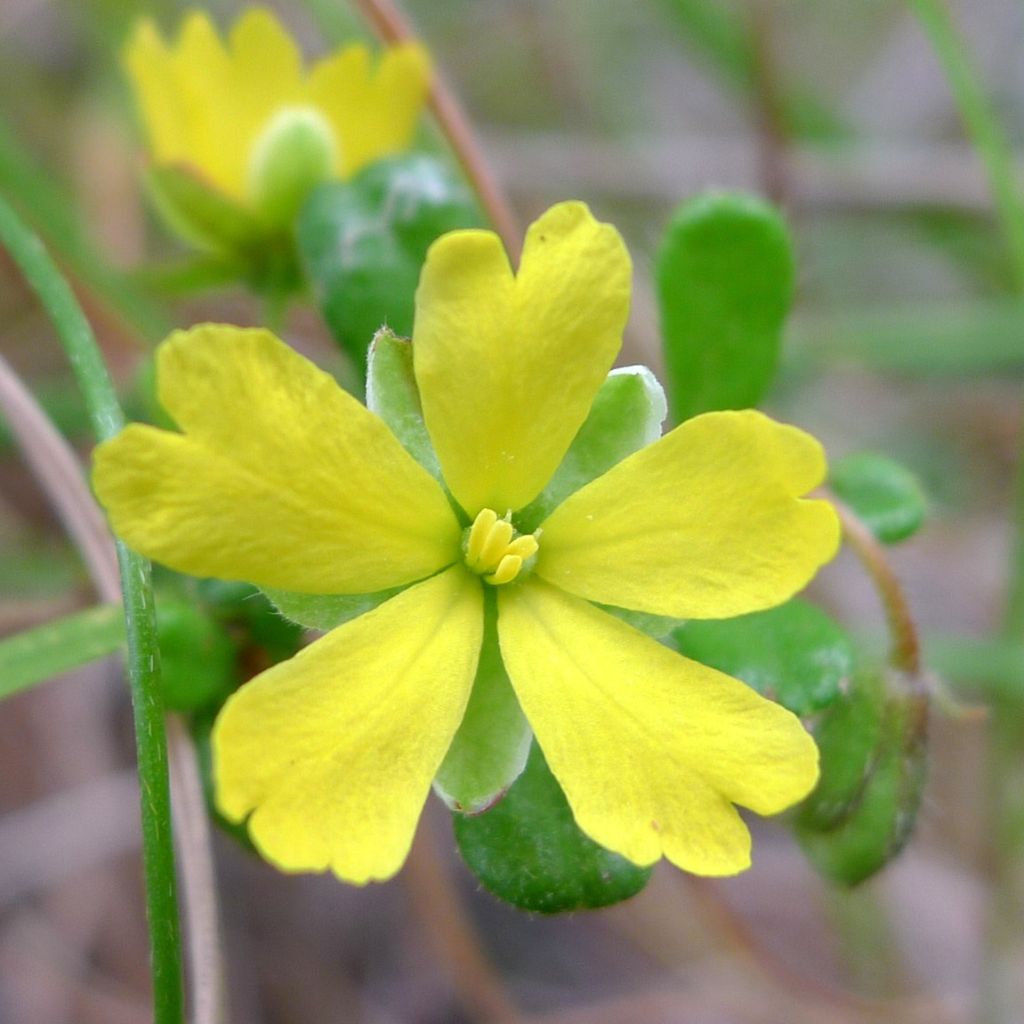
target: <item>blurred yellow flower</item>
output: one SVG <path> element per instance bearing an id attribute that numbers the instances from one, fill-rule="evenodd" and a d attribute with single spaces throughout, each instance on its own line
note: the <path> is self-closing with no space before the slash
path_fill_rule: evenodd
<path id="1" fill-rule="evenodd" d="M 214 730 L 217 800 L 227 818 L 245 820 L 263 855 L 286 871 L 326 870 L 356 884 L 393 875 L 408 852 L 421 808 L 467 707 L 483 641 L 485 590 L 496 596 L 499 648 L 517 698 L 582 830 L 599 843 L 644 866 L 664 855 L 683 869 L 708 876 L 735 873 L 750 865 L 750 835 L 733 804 L 771 815 L 802 799 L 817 781 L 817 750 L 797 718 L 740 682 L 670 651 L 594 603 L 681 618 L 726 617 L 777 605 L 802 588 L 838 546 L 838 524 L 831 505 L 803 497 L 826 473 L 822 447 L 807 434 L 752 411 L 711 413 L 691 419 L 572 494 L 533 532 L 519 531 L 517 514 L 543 491 L 579 430 L 619 350 L 630 299 L 631 264 L 622 239 L 578 202 L 549 209 L 529 230 L 519 270 L 514 274 L 497 236 L 485 231 L 451 232 L 431 247 L 419 285 L 412 353 L 424 418 L 445 485 L 414 460 L 379 418 L 337 387 L 334 380 L 265 331 L 209 325 L 173 336 L 159 349 L 159 396 L 182 433 L 134 424 L 96 451 L 94 484 L 116 530 L 134 548 L 179 570 L 312 594 L 358 594 L 399 587 L 402 591 L 245 685 L 225 704 Z"/>
<path id="2" fill-rule="evenodd" d="M 346 46 L 305 69 L 297 46 L 269 10 L 251 8 L 236 21 L 225 44 L 206 14 L 195 10 L 185 17 L 176 41 L 168 44 L 150 19 L 139 21 L 123 57 L 136 94 L 155 165 L 185 168 L 205 184 L 239 205 L 279 215 L 273 204 L 295 205 L 297 193 L 327 178 L 347 178 L 377 159 L 403 151 L 409 146 L 428 91 L 431 62 L 422 47 L 411 43 L 388 48 L 376 62 L 362 43 Z"/>

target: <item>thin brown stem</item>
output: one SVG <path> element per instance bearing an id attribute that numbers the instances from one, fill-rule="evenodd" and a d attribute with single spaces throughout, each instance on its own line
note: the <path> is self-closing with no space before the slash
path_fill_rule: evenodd
<path id="1" fill-rule="evenodd" d="M 464 1008 L 481 1024 L 520 1024 L 523 1020 L 505 989 L 500 977 L 481 950 L 479 940 L 462 907 L 460 896 L 440 855 L 432 823 L 426 814 L 422 820 L 402 876 L 419 917 L 452 974 L 452 979 Z"/>
<path id="2" fill-rule="evenodd" d="M 780 94 L 773 44 L 773 5 L 765 0 L 750 0 L 749 25 L 753 60 L 752 71 L 752 99 L 754 110 L 758 148 L 759 176 L 764 193 L 775 203 L 782 204 L 788 199 L 789 187 L 786 154 L 788 135 Z"/>
<path id="3" fill-rule="evenodd" d="M 435 68 L 429 103 L 438 125 L 475 190 L 484 210 L 504 244 L 511 261 L 517 264 L 521 251 L 521 235 L 516 216 L 503 189 L 484 155 L 482 147 L 459 101 L 440 73 Z M 355 0 L 357 6 L 383 41 L 392 44 L 417 38 L 408 20 L 393 0 Z"/>
<path id="4" fill-rule="evenodd" d="M 716 884 L 709 879 L 683 875 L 683 879 L 704 915 L 726 939 L 733 950 L 744 956 L 770 980 L 784 991 L 791 994 L 801 993 L 808 1003 L 840 1010 L 848 1010 L 880 1020 L 928 1020 L 934 1023 L 952 1018 L 948 1010 L 940 1001 L 928 997 L 887 999 L 875 998 L 825 983 L 792 967 L 754 933 L 743 918 L 719 892 Z"/>
<path id="5" fill-rule="evenodd" d="M 883 547 L 853 510 L 829 492 L 828 499 L 835 507 L 841 522 L 845 539 L 873 582 L 885 612 L 892 642 L 890 660 L 893 667 L 912 677 L 920 676 L 922 667 L 919 636 L 910 611 L 909 605 L 901 585 L 886 557 Z"/>

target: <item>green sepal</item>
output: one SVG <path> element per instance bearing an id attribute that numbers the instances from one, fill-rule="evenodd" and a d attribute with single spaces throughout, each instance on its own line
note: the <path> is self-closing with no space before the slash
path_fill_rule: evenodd
<path id="1" fill-rule="evenodd" d="M 453 824 L 457 844 L 465 863 L 486 889 L 499 898 L 524 910 L 549 914 L 607 906 L 624 900 L 644 889 L 653 868 L 641 868 L 593 842 L 577 826 L 563 792 L 548 768 L 538 746 L 534 743 L 525 770 L 499 803 L 485 813 L 475 816 L 453 815 Z"/>
<path id="2" fill-rule="evenodd" d="M 895 544 L 911 536 L 920 529 L 927 515 L 927 501 L 923 489 L 914 474 L 903 465 L 885 456 L 870 452 L 862 452 L 845 457 L 833 463 L 830 469 L 830 484 L 836 495 L 856 513 L 878 540 L 888 544 Z"/>
<path id="3" fill-rule="evenodd" d="M 492 588 L 484 588 L 486 597 L 484 638 L 474 684 L 464 717 L 434 782 L 434 789 L 450 809 L 466 814 L 478 814 L 497 802 L 521 774 L 527 762 L 532 734 L 504 667 L 498 643 L 496 603 Z"/>
<path id="4" fill-rule="evenodd" d="M 328 631 L 372 610 L 401 591 L 405 587 L 398 587 L 367 594 L 347 595 L 311 595 L 269 588 L 260 588 L 274 606 L 285 618 L 307 628 Z"/>
<path id="5" fill-rule="evenodd" d="M 165 705 L 173 711 L 188 712 L 222 703 L 237 682 L 236 661 L 236 645 L 225 629 L 202 610 L 190 602 L 171 597 L 161 597 L 157 603 L 157 628 L 160 650 L 162 691 Z"/>
<path id="6" fill-rule="evenodd" d="M 757 404 L 773 380 L 778 360 L 783 324 L 791 304 L 794 284 L 794 256 L 788 230 L 780 214 L 770 205 L 750 194 L 710 192 L 682 204 L 669 223 L 655 265 L 670 407 L 675 423 L 710 410 L 749 408 Z"/>
<path id="7" fill-rule="evenodd" d="M 535 500 L 515 514 L 514 519 L 520 532 L 532 532 L 566 498 L 592 480 L 602 475 L 619 462 L 657 439 L 667 413 L 667 404 L 664 392 L 653 373 L 643 365 L 612 370 L 598 391 L 588 415 L 547 486 Z"/>
<path id="8" fill-rule="evenodd" d="M 594 602 L 598 607 L 636 629 L 656 640 L 663 641 L 670 637 L 675 630 L 683 626 L 687 620 L 665 616 Z"/>
<path id="9" fill-rule="evenodd" d="M 483 221 L 469 188 L 445 163 L 431 156 L 415 154 L 375 162 L 347 182 L 330 182 L 314 190 L 298 218 L 297 233 L 299 251 L 325 320 L 339 344 L 359 368 L 364 367 L 369 344 L 380 327 L 386 324 L 399 335 L 411 336 L 415 291 L 426 253 L 432 242 L 447 231 L 481 226 Z"/>
<path id="10" fill-rule="evenodd" d="M 224 262 L 221 270 L 235 269 L 236 276 L 256 292 L 277 298 L 292 294 L 302 286 L 302 278 L 290 225 L 282 227 L 266 223 L 258 215 L 207 184 L 187 167 L 178 165 L 152 166 L 147 173 L 147 186 L 158 211 L 171 229 L 187 242 L 203 250 L 217 254 Z"/>
<path id="11" fill-rule="evenodd" d="M 808 858 L 820 873 L 836 883 L 853 886 L 872 876 L 902 851 L 912 833 L 921 804 L 927 771 L 925 732 L 923 720 L 924 706 L 920 698 L 899 694 L 886 701 L 873 758 L 864 773 L 857 797 L 833 827 L 821 829 L 818 816 L 811 818 L 803 811 L 798 815 L 796 834 Z"/>
<path id="12" fill-rule="evenodd" d="M 366 406 L 382 419 L 410 455 L 442 483 L 443 479 L 438 461 L 425 425 L 421 402 L 413 368 L 412 344 L 408 340 L 397 337 L 389 328 L 382 328 L 375 335 L 368 354 L 366 393 Z"/>
<path id="13" fill-rule="evenodd" d="M 777 701 L 797 715 L 810 715 L 830 705 L 849 682 L 854 666 L 854 652 L 849 638 L 836 622 L 816 607 L 800 599 L 794 599 L 778 607 L 725 620 L 691 620 L 672 632 L 673 644 L 681 654 L 742 680 L 763 695 Z"/>
<path id="14" fill-rule="evenodd" d="M 146 185 L 157 209 L 170 228 L 183 239 L 196 247 L 221 254 L 234 254 L 253 249 L 259 242 L 265 231 L 258 218 L 244 207 L 203 181 L 199 175 L 183 165 L 153 165 L 146 171 Z"/>

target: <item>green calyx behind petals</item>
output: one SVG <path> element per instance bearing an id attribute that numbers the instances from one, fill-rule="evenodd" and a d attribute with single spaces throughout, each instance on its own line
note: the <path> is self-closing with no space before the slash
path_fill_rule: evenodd
<path id="1" fill-rule="evenodd" d="M 146 177 L 149 194 L 159 214 L 171 230 L 187 243 L 212 255 L 203 273 L 208 279 L 220 282 L 243 280 L 254 290 L 262 294 L 285 295 L 297 290 L 302 283 L 293 241 L 287 225 L 275 225 L 214 187 L 186 165 L 151 166 Z"/>
<path id="2" fill-rule="evenodd" d="M 200 175 L 184 165 L 160 165 L 149 168 L 146 178 L 149 193 L 158 211 L 172 230 L 186 241 L 208 251 L 229 255 L 251 248 L 258 242 L 263 231 L 259 222 L 250 211 L 205 181 Z"/>
<path id="3" fill-rule="evenodd" d="M 375 608 L 400 592 L 404 587 L 397 587 L 371 593 L 352 595 L 311 595 L 270 588 L 260 588 L 279 612 L 287 619 L 310 629 L 328 631 Z"/>
<path id="4" fill-rule="evenodd" d="M 495 803 L 523 772 L 529 754 L 532 733 L 513 691 L 502 661 L 497 638 L 494 596 L 486 591 L 484 639 L 473 688 L 463 720 L 434 782 L 434 790 L 452 810 L 469 814 L 480 813 Z"/>
<path id="5" fill-rule="evenodd" d="M 249 165 L 249 193 L 254 207 L 261 219 L 274 226 L 286 226 L 293 221 L 306 199 L 314 188 L 331 177 L 338 163 L 338 146 L 333 130 L 325 117 L 313 107 L 297 106 L 283 108 L 275 114 L 254 144 Z"/>
<path id="6" fill-rule="evenodd" d="M 516 515 L 520 531 L 532 531 L 567 497 L 634 452 L 657 440 L 667 414 L 666 396 L 658 380 L 646 366 L 635 366 L 612 370 L 600 388 L 586 420 L 574 439 L 549 483 L 537 498 Z"/>
<path id="7" fill-rule="evenodd" d="M 412 346 L 409 341 L 398 337 L 387 328 L 382 328 L 375 336 L 369 351 L 366 398 L 368 408 L 382 419 L 409 454 L 443 484 L 439 464 L 424 423 L 422 408 L 413 370 Z"/>

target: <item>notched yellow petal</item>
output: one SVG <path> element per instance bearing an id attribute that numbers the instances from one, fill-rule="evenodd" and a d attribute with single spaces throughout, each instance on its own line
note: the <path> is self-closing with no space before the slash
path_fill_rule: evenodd
<path id="1" fill-rule="evenodd" d="M 587 415 L 595 395 L 618 352 L 629 306 L 632 267 L 622 239 L 612 226 L 597 222 L 583 203 L 570 202 L 551 207 L 528 231 L 518 273 L 514 276 L 499 238 L 488 231 L 458 231 L 444 236 L 430 247 L 417 290 L 413 353 L 425 420 L 446 480 L 456 500 L 472 517 L 482 508 L 518 510 L 535 497 L 548 482 Z"/>
<path id="2" fill-rule="evenodd" d="M 461 530 L 439 484 L 408 455 L 380 419 L 339 388 L 335 380 L 266 331 L 206 325 L 172 335 L 157 351 L 159 401 L 185 433 L 177 434 L 135 424 L 96 450 L 93 480 L 115 530 L 135 549 L 182 572 L 250 582 L 305 593 L 366 593 L 419 580 L 460 559 Z"/>
<path id="3" fill-rule="evenodd" d="M 773 815 L 807 796 L 817 781 L 817 748 L 796 717 L 739 681 L 684 658 L 590 604 L 533 578 L 519 587 L 499 590 L 499 633 L 502 655 L 518 698 L 552 770 L 562 786 L 579 826 L 595 841 L 643 866 L 665 856 L 682 869 L 704 875 L 732 875 L 750 866 L 750 836 L 732 804 Z"/>
<path id="4" fill-rule="evenodd" d="M 825 478 L 826 464 L 822 447 L 812 436 L 753 411 L 708 413 L 691 419 L 570 496 L 544 523 L 544 544 L 535 571 L 545 579 L 589 600 L 677 618 L 724 618 L 774 606 L 801 590 L 839 548 L 839 526 L 835 510 L 826 502 L 801 497 Z"/>
<path id="5" fill-rule="evenodd" d="M 465 711 L 482 643 L 483 609 L 481 586 L 458 566 L 415 586 L 368 613 L 332 631 L 296 656 L 248 682 L 228 700 L 217 720 L 212 737 L 217 803 L 224 815 L 236 823 L 251 813 L 248 826 L 254 842 L 267 859 L 287 872 L 332 870 L 338 877 L 355 885 L 388 878 L 398 871 L 407 855 L 424 800 Z"/>

